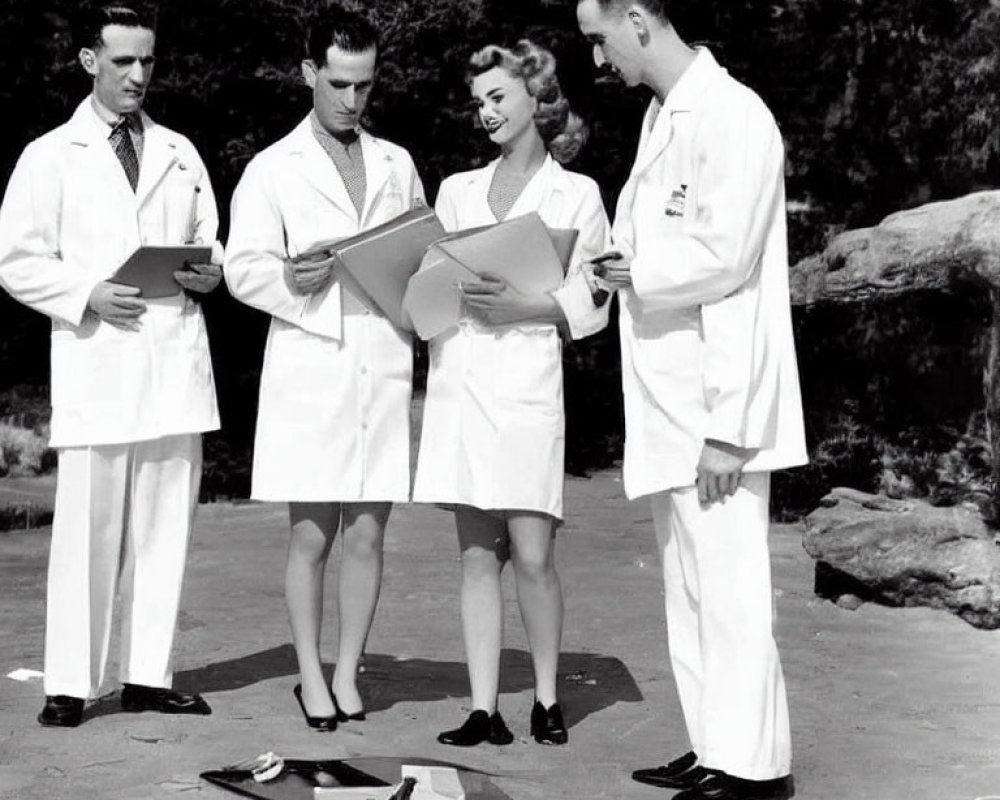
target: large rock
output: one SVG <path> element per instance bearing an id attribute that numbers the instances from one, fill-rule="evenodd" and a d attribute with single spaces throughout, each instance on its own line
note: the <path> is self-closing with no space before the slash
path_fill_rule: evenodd
<path id="1" fill-rule="evenodd" d="M 896 606 L 926 606 L 948 610 L 978 628 L 1000 629 L 1000 547 L 977 510 L 960 507 L 940 508 L 918 501 L 896 501 L 848 489 L 835 489 L 821 501 L 821 506 L 806 518 L 805 549 L 817 562 L 817 591 L 827 596 L 854 595 Z"/>
<path id="2" fill-rule="evenodd" d="M 848 302 L 924 289 L 946 289 L 958 283 L 971 281 L 1000 288 L 1000 190 L 971 194 L 954 200 L 932 203 L 890 215 L 875 227 L 848 231 L 833 238 L 824 251 L 799 262 L 791 270 L 792 302 L 797 305 L 808 305 L 824 301 Z"/>

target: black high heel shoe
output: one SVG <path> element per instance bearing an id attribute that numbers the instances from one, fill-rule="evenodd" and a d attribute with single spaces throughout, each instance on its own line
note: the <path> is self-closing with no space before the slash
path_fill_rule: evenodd
<path id="1" fill-rule="evenodd" d="M 441 743 L 455 746 L 468 747 L 474 746 L 486 741 L 495 745 L 507 745 L 513 742 L 513 735 L 506 725 L 501 715 L 497 711 L 491 716 L 484 710 L 475 710 L 469 716 L 465 722 L 460 728 L 443 732 L 436 739 Z"/>
<path id="2" fill-rule="evenodd" d="M 331 696 L 336 711 L 335 712 L 336 720 L 341 723 L 351 721 L 366 721 L 366 713 L 364 710 L 354 713 L 348 714 L 342 710 L 335 694 L 331 690 Z"/>
<path id="3" fill-rule="evenodd" d="M 537 699 L 531 711 L 530 724 L 530 731 L 536 742 L 541 744 L 560 745 L 567 743 L 568 739 L 568 734 L 559 704 L 554 702 L 547 710 Z"/>
<path id="4" fill-rule="evenodd" d="M 301 684 L 297 684 L 293 689 L 293 693 L 300 707 L 303 716 L 307 725 L 319 731 L 334 731 L 337 726 L 338 717 L 336 713 L 329 716 L 310 716 L 304 704 L 302 697 L 302 689 Z"/>

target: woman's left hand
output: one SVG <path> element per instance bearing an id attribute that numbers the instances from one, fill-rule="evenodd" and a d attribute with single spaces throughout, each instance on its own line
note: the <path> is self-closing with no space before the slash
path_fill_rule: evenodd
<path id="1" fill-rule="evenodd" d="M 553 301 L 549 295 L 527 295 L 518 291 L 509 285 L 501 276 L 488 272 L 479 273 L 480 280 L 476 282 L 463 282 L 460 286 L 466 305 L 477 319 L 491 325 L 503 325 L 543 319 L 550 310 L 549 306 Z"/>

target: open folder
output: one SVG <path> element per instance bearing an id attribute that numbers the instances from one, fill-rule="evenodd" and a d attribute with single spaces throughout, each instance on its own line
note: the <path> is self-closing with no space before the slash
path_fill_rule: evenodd
<path id="1" fill-rule="evenodd" d="M 173 273 L 184 269 L 188 263 L 210 263 L 212 247 L 203 245 L 173 245 L 171 246 L 142 246 L 131 255 L 109 280 L 112 282 L 139 288 L 143 298 L 152 299 L 172 296 L 181 291 L 180 285 L 174 280 Z"/>
<path id="2" fill-rule="evenodd" d="M 501 276 L 515 290 L 528 294 L 545 293 L 558 288 L 562 282 L 579 232 L 574 229 L 549 230 L 535 211 L 491 226 L 461 231 L 433 243 L 428 249 L 418 272 L 410 279 L 402 307 L 412 321 L 414 329 L 422 339 L 430 339 L 459 324 L 462 310 L 461 282 L 479 281 L 479 273 L 488 272 Z"/>
<path id="3" fill-rule="evenodd" d="M 417 271 L 427 247 L 446 234 L 433 209 L 422 206 L 410 210 L 382 224 L 354 236 L 318 245 L 308 250 L 303 256 L 338 255 L 346 275 L 341 275 L 345 287 L 373 310 L 380 312 L 400 329 L 413 330 L 402 312 L 403 299 L 409 278 Z"/>

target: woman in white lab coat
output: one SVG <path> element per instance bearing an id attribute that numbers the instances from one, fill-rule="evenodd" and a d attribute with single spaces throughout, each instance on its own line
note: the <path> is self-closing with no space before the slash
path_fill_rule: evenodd
<path id="1" fill-rule="evenodd" d="M 560 326 L 575 339 L 601 329 L 607 323 L 607 305 L 582 263 L 606 250 L 609 225 L 595 181 L 563 169 L 558 162 L 573 157 L 585 139 L 582 123 L 571 114 L 557 82 L 553 54 L 529 41 L 520 41 L 512 50 L 490 45 L 471 57 L 467 76 L 483 127 L 502 155 L 484 168 L 450 176 L 441 186 L 435 209 L 448 231 L 476 227 L 536 211 L 550 228 L 576 228 L 579 232 L 568 277 L 560 289 L 550 294 L 524 296 L 490 276 L 464 289 L 467 312 L 459 328 L 430 341 L 430 366 L 414 501 L 447 504 L 454 509 L 462 558 L 461 608 L 474 711 L 460 728 L 441 733 L 438 741 L 451 745 L 508 744 L 513 738 L 497 710 L 503 611 L 500 576 L 507 559 L 513 562 L 520 608 L 532 653 L 537 697 L 531 713 L 531 733 L 539 743 L 563 744 L 568 738 L 555 690 L 563 611 L 561 588 L 554 564 L 555 529 L 562 516 L 565 417 L 563 409 Z"/>

